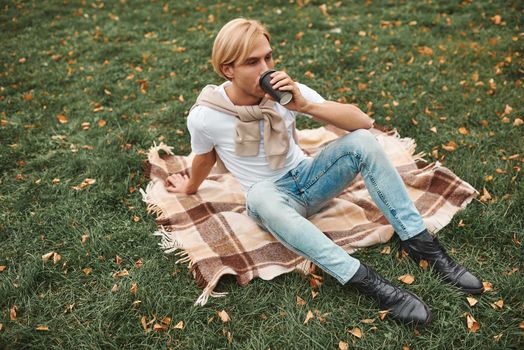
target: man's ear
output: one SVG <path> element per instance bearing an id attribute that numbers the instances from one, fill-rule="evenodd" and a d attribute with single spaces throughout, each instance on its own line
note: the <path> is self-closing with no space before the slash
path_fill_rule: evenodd
<path id="1" fill-rule="evenodd" d="M 230 80 L 232 80 L 234 77 L 234 70 L 232 66 L 233 65 L 228 64 L 226 65 L 221 65 L 220 69 L 224 76 Z"/>

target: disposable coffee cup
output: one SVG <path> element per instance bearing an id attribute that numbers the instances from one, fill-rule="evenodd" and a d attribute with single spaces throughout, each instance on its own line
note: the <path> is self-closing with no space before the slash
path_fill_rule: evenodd
<path id="1" fill-rule="evenodd" d="M 285 91 L 275 90 L 270 83 L 271 79 L 271 74 L 275 72 L 275 70 L 268 70 L 262 74 L 259 80 L 259 84 L 264 91 L 268 93 L 271 97 L 277 101 L 282 105 L 285 105 L 291 101 L 293 96 L 291 92 Z"/>

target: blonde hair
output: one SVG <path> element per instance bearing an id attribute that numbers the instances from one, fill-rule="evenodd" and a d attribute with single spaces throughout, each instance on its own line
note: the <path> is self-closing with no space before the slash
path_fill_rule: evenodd
<path id="1" fill-rule="evenodd" d="M 256 39 L 259 34 L 263 34 L 270 43 L 270 35 L 266 28 L 259 22 L 255 20 L 241 18 L 237 18 L 229 22 L 223 26 L 217 35 L 214 42 L 211 59 L 214 70 L 221 76 L 228 79 L 223 73 L 221 69 L 222 65 L 233 65 L 237 62 L 241 62 L 246 59 L 249 54 L 254 48 Z"/>

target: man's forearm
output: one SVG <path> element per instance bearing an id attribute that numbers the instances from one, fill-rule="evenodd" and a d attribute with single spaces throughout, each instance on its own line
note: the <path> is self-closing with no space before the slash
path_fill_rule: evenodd
<path id="1" fill-rule="evenodd" d="M 195 156 L 192 162 L 192 169 L 191 174 L 186 190 L 186 194 L 193 194 L 197 192 L 199 187 L 209 174 L 212 168 L 216 161 L 216 155 L 214 149 L 208 153 Z"/>
<path id="2" fill-rule="evenodd" d="M 373 120 L 356 106 L 351 104 L 344 104 L 331 101 L 327 101 L 322 103 L 308 103 L 300 112 L 310 115 L 318 120 L 348 131 L 359 129 L 370 129 L 373 125 Z"/>

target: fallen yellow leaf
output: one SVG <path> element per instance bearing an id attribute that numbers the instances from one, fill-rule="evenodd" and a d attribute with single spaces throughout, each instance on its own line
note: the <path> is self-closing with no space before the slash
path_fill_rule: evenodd
<path id="1" fill-rule="evenodd" d="M 156 332 L 165 331 L 169 328 L 166 326 L 161 324 L 155 323 L 153 327 L 153 330 Z"/>
<path id="2" fill-rule="evenodd" d="M 327 7 L 327 5 L 325 4 L 321 4 L 319 7 L 319 8 L 321 12 L 324 16 L 328 16 Z"/>
<path id="3" fill-rule="evenodd" d="M 113 294 L 117 292 L 118 290 L 118 285 L 116 284 L 114 284 L 111 290 L 111 291 Z"/>
<path id="4" fill-rule="evenodd" d="M 348 332 L 349 333 L 360 339 L 361 337 L 362 339 L 362 332 L 360 328 L 356 327 L 355 328 L 349 329 Z"/>
<path id="5" fill-rule="evenodd" d="M 492 17 L 491 18 L 492 23 L 496 25 L 500 25 L 502 21 L 502 17 L 500 15 L 496 15 Z"/>
<path id="6" fill-rule="evenodd" d="M 478 302 L 479 301 L 475 298 L 471 297 L 467 297 L 467 300 L 470 306 L 473 306 L 477 304 Z"/>
<path id="7" fill-rule="evenodd" d="M 413 283 L 415 281 L 415 277 L 411 275 L 407 274 L 405 275 L 401 275 L 403 276 L 398 277 L 398 281 L 399 280 L 404 283 L 409 285 Z"/>
<path id="8" fill-rule="evenodd" d="M 480 327 L 480 326 L 478 323 L 470 313 L 468 313 L 466 314 L 467 320 L 467 327 L 469 332 L 473 332 L 474 333 L 478 331 Z"/>
<path id="9" fill-rule="evenodd" d="M 180 321 L 172 328 L 174 329 L 178 329 L 182 330 L 184 327 L 184 321 Z"/>
<path id="10" fill-rule="evenodd" d="M 517 127 L 523 125 L 524 123 L 524 121 L 520 118 L 516 118 L 513 123 L 513 125 Z"/>
<path id="11" fill-rule="evenodd" d="M 366 324 L 373 324 L 375 320 L 376 319 L 364 319 L 360 321 L 361 323 Z"/>
<path id="12" fill-rule="evenodd" d="M 487 202 L 491 200 L 492 198 L 490 194 L 485 187 L 484 189 L 483 187 L 483 192 L 479 199 L 482 202 Z"/>
<path id="13" fill-rule="evenodd" d="M 493 290 L 493 285 L 489 282 L 485 281 L 483 282 L 484 292 L 488 292 Z"/>
<path id="14" fill-rule="evenodd" d="M 147 317 L 146 316 L 142 316 L 142 317 L 140 321 L 141 324 L 145 332 L 146 331 L 148 330 L 147 320 Z"/>
<path id="15" fill-rule="evenodd" d="M 35 329 L 38 331 L 49 331 L 49 327 L 44 325 L 38 325 Z"/>
<path id="16" fill-rule="evenodd" d="M 167 325 L 171 324 L 172 320 L 172 318 L 168 316 L 167 316 L 163 318 L 161 322 L 162 324 Z"/>
<path id="17" fill-rule="evenodd" d="M 298 305 L 302 306 L 306 304 L 305 300 L 300 297 L 301 296 L 296 296 L 296 301 L 297 305 Z"/>
<path id="18" fill-rule="evenodd" d="M 314 318 L 314 316 L 311 310 L 310 309 L 307 313 L 306 317 L 303 323 L 303 324 L 307 324 L 310 320 Z"/>
<path id="19" fill-rule="evenodd" d="M 339 350 L 347 350 L 349 349 L 348 344 L 348 343 L 343 341 L 339 341 L 338 348 L 339 346 Z"/>
<path id="20" fill-rule="evenodd" d="M 42 259 L 45 264 L 48 260 L 52 258 L 55 253 L 53 252 L 48 252 L 50 253 L 45 253 L 47 254 L 42 255 Z"/>
<path id="21" fill-rule="evenodd" d="M 524 321 L 523 321 L 521 323 L 520 321 L 518 328 L 519 326 L 519 328 L 524 330 Z"/>
<path id="22" fill-rule="evenodd" d="M 426 270 L 429 266 L 429 264 L 427 260 L 421 259 L 419 262 L 419 266 L 424 270 Z"/>
<path id="23" fill-rule="evenodd" d="M 56 116 L 56 120 L 57 119 L 59 123 L 64 124 L 68 123 L 68 119 L 67 116 L 63 115 L 64 114 L 60 114 Z"/>
<path id="24" fill-rule="evenodd" d="M 218 316 L 219 316 L 223 323 L 226 323 L 230 321 L 231 320 L 228 314 L 225 310 L 221 310 L 223 311 L 218 312 Z"/>
<path id="25" fill-rule="evenodd" d="M 100 119 L 98 122 L 98 127 L 100 128 L 104 127 L 107 123 L 107 121 L 103 119 Z"/>
<path id="26" fill-rule="evenodd" d="M 496 310 L 501 310 L 504 306 L 504 301 L 501 299 L 491 304 L 492 307 Z"/>
<path id="27" fill-rule="evenodd" d="M 57 253 L 56 252 L 53 256 L 53 264 L 57 265 L 56 264 L 57 262 L 61 260 L 61 255 Z"/>
<path id="28" fill-rule="evenodd" d="M 130 289 L 130 291 L 133 295 L 137 295 L 136 294 L 138 290 L 138 288 L 137 283 L 132 283 L 132 285 Z"/>
<path id="29" fill-rule="evenodd" d="M 81 270 L 83 271 L 85 275 L 90 275 L 92 272 L 92 268 L 88 267 Z"/>
<path id="30" fill-rule="evenodd" d="M 427 56 L 432 56 L 434 52 L 433 52 L 432 48 L 426 46 L 422 46 L 417 49 L 419 53 L 419 54 Z"/>
<path id="31" fill-rule="evenodd" d="M 381 250 L 381 254 L 390 254 L 391 252 L 391 248 L 390 246 L 386 246 Z"/>
<path id="32" fill-rule="evenodd" d="M 128 273 L 127 269 L 125 269 L 114 273 L 113 276 L 113 278 L 120 278 L 122 277 L 129 276 L 129 271 Z"/>
<path id="33" fill-rule="evenodd" d="M 389 312 L 389 310 L 382 310 L 380 311 L 379 312 L 379 317 L 381 321 L 383 321 Z"/>
<path id="34" fill-rule="evenodd" d="M 446 145 L 442 145 L 442 147 L 444 150 L 449 151 L 451 152 L 456 150 L 457 146 L 457 144 L 453 141 L 449 141 Z"/>
<path id="35" fill-rule="evenodd" d="M 17 311 L 16 313 L 17 308 L 16 306 L 12 306 L 14 307 L 10 308 L 10 320 L 12 321 L 16 320 L 17 316 Z"/>
<path id="36" fill-rule="evenodd" d="M 83 189 L 97 182 L 96 181 L 95 179 L 86 178 L 82 183 L 77 186 L 73 186 L 72 189 L 79 190 Z"/>
<path id="37" fill-rule="evenodd" d="M 458 127 L 458 132 L 463 135 L 465 135 L 469 134 L 469 131 L 464 127 L 460 127 L 459 129 Z"/>
<path id="38" fill-rule="evenodd" d="M 2 265 L 0 265 L 0 272 L 3 272 L 7 267 L 8 266 Z"/>

